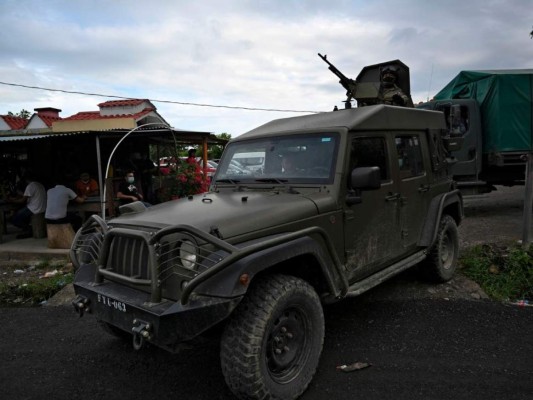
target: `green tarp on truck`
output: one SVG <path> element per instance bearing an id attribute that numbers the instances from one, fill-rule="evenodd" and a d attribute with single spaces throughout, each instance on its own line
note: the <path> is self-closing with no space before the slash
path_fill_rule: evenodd
<path id="1" fill-rule="evenodd" d="M 529 151 L 533 149 L 533 69 L 526 69 L 522 70 L 497 70 L 475 71 L 462 71 L 445 87 L 435 96 L 434 100 L 439 101 L 450 99 L 475 99 L 479 104 L 483 130 L 483 152 Z"/>

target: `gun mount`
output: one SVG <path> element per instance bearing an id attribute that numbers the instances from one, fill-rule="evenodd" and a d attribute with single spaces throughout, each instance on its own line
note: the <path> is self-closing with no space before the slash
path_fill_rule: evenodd
<path id="1" fill-rule="evenodd" d="M 345 101 L 345 108 L 352 108 L 351 100 L 355 98 L 358 107 L 379 104 L 385 104 L 408 107 L 414 107 L 410 93 L 410 81 L 409 68 L 399 60 L 394 60 L 364 67 L 355 80 L 348 78 L 330 62 L 327 59 L 327 55 L 322 55 L 318 53 L 319 57 L 330 66 L 327 68 L 334 73 L 340 80 L 339 82 L 346 90 L 347 99 Z"/>

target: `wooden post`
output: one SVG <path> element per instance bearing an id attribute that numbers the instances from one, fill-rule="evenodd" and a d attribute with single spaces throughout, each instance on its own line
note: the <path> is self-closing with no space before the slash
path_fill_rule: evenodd
<path id="1" fill-rule="evenodd" d="M 525 155 L 526 160 L 525 179 L 525 189 L 523 219 L 522 247 L 525 248 L 529 246 L 530 240 L 530 235 L 532 218 L 533 196 L 533 153 L 528 153 L 530 154 Z"/>
<path id="2" fill-rule="evenodd" d="M 203 164 L 204 176 L 207 176 L 207 168 L 208 148 L 207 139 L 205 136 L 202 140 L 202 152 Z"/>

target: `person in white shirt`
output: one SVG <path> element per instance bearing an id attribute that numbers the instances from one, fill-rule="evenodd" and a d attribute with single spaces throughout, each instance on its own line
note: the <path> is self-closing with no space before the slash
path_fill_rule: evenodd
<path id="1" fill-rule="evenodd" d="M 16 236 L 18 238 L 28 238 L 32 236 L 31 221 L 32 215 L 45 212 L 46 206 L 46 192 L 44 186 L 40 183 L 36 181 L 35 176 L 28 172 L 25 178 L 27 185 L 22 196 L 9 198 L 8 201 L 17 204 L 23 205 L 13 216 L 10 221 L 13 225 L 23 230 L 23 232 Z"/>
<path id="2" fill-rule="evenodd" d="M 85 196 L 79 196 L 71 189 L 61 184 L 59 184 L 47 191 L 47 202 L 45 216 L 46 224 L 64 224 L 71 223 L 76 231 L 81 226 L 81 218 L 74 214 L 67 212 L 68 203 L 72 200 L 78 203 L 83 203 L 85 200 Z"/>

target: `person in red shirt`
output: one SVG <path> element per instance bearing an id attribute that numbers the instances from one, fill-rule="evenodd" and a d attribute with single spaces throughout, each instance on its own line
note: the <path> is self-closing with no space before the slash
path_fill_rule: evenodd
<path id="1" fill-rule="evenodd" d="M 75 183 L 75 190 L 78 196 L 82 196 L 86 197 L 97 196 L 99 195 L 99 188 L 98 184 L 96 180 L 92 179 L 88 173 L 85 172 L 80 175 L 80 177 Z"/>
<path id="2" fill-rule="evenodd" d="M 192 164 L 197 164 L 196 155 L 196 150 L 192 148 L 188 150 L 188 156 L 186 160 L 187 163 Z"/>

